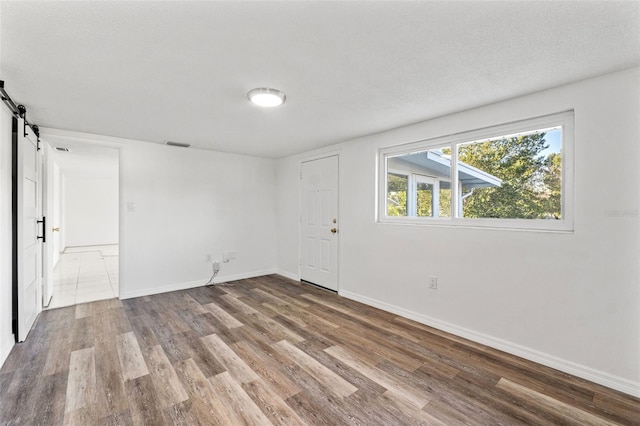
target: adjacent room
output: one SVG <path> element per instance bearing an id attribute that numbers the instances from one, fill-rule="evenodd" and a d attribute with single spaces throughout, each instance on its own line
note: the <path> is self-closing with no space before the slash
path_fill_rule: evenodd
<path id="1" fill-rule="evenodd" d="M 0 1 L 0 424 L 294 425 L 517 424 L 627 425 L 640 424 L 640 1 L 427 1 L 280 1 L 150 1 Z"/>
<path id="2" fill-rule="evenodd" d="M 49 309 L 117 297 L 119 293 L 118 241 L 119 179 L 118 175 L 119 153 L 118 149 L 83 144 L 61 138 L 49 140 L 52 144 L 47 160 L 47 170 L 52 170 L 50 204 L 53 208 L 50 214 L 52 226 L 52 256 L 58 256 L 51 259 L 52 277 L 46 282 L 52 290 L 50 297 L 44 296 L 43 305 Z"/>

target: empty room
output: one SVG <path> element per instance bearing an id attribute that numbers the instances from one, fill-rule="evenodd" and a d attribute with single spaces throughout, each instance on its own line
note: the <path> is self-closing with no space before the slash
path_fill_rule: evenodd
<path id="1" fill-rule="evenodd" d="M 640 425 L 640 1 L 0 1 L 0 425 L 556 425 Z"/>

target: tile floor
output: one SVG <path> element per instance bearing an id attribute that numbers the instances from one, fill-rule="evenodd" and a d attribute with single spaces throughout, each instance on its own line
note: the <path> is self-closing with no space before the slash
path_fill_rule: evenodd
<path id="1" fill-rule="evenodd" d="M 54 270 L 54 287 L 53 296 L 47 309 L 55 308 L 117 297 L 119 293 L 118 245 L 102 245 L 100 246 L 91 246 L 67 248 L 61 255 L 60 259 Z"/>

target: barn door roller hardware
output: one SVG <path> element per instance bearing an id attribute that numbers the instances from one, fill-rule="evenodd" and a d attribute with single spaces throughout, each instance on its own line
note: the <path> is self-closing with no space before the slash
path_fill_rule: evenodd
<path id="1" fill-rule="evenodd" d="M 26 115 L 27 111 L 25 105 L 16 105 L 9 95 L 5 89 L 3 80 L 0 80 L 0 93 L 2 100 L 17 118 L 23 118 L 26 126 L 30 127 L 33 132 L 36 136 L 38 141 L 38 150 L 40 149 L 39 132 L 38 126 L 28 122 Z"/>

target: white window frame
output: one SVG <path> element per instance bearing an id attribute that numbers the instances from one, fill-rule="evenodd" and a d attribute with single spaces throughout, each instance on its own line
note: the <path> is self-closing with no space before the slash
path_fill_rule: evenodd
<path id="1" fill-rule="evenodd" d="M 415 216 L 417 216 L 417 209 L 418 211 L 417 200 L 418 196 L 417 189 L 417 184 L 422 183 L 432 186 L 432 201 L 431 205 L 432 211 L 432 216 L 420 216 L 420 218 L 437 218 L 439 215 L 439 202 L 437 194 L 439 193 L 439 182 L 437 178 L 420 174 L 415 174 L 414 172 L 413 176 L 414 176 L 412 200 L 414 207 Z"/>
<path id="2" fill-rule="evenodd" d="M 478 129 L 456 134 L 383 148 L 378 150 L 378 171 L 376 221 L 382 224 L 395 224 L 502 229 L 560 232 L 573 232 L 574 202 L 573 192 L 574 182 L 574 110 L 559 113 Z M 457 194 L 460 190 L 457 166 L 458 153 L 457 148 L 459 144 L 484 141 L 503 136 L 515 136 L 535 130 L 552 129 L 550 128 L 562 127 L 562 195 L 561 204 L 562 218 L 558 220 L 546 219 L 514 219 L 468 218 L 459 217 L 460 208 Z M 387 158 L 449 146 L 452 153 L 451 176 L 452 198 L 451 217 L 443 217 L 387 216 L 387 172 L 412 176 L 410 172 L 387 168 Z"/>
<path id="3" fill-rule="evenodd" d="M 389 168 L 387 173 L 394 174 L 400 176 L 406 176 L 407 180 L 407 190 L 406 201 L 407 205 L 406 206 L 407 214 L 410 215 L 412 210 L 415 210 L 415 206 L 412 206 L 411 199 L 412 188 L 413 184 L 413 180 L 412 173 L 409 171 L 402 170 L 393 168 Z M 386 213 L 386 205 L 385 203 L 385 215 Z M 385 196 L 386 198 L 386 193 Z"/>

